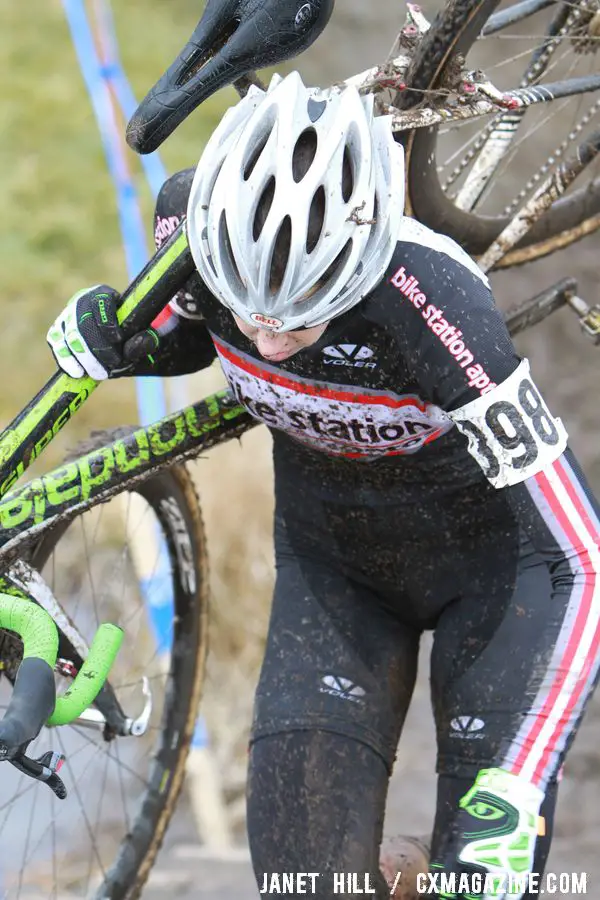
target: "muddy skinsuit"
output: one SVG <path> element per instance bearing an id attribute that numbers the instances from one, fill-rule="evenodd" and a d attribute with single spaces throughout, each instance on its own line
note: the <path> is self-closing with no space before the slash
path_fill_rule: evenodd
<path id="1" fill-rule="evenodd" d="M 455 243 L 407 219 L 402 222 L 397 248 L 384 279 L 359 305 L 331 322 L 319 342 L 278 364 L 268 364 L 235 326 L 231 315 L 194 275 L 157 324 L 164 344 L 152 371 L 160 375 L 197 371 L 218 355 L 235 396 L 272 431 L 276 494 L 275 542 L 277 577 L 267 647 L 256 698 L 248 786 L 248 829 L 253 862 L 259 886 L 273 873 L 316 872 L 315 896 L 328 899 L 333 893 L 333 873 L 369 873 L 379 899 L 390 895 L 377 866 L 388 780 L 414 684 L 420 636 L 425 628 L 435 630 L 431 670 L 433 710 L 437 729 L 439 787 L 432 856 L 441 857 L 461 798 L 481 768 L 501 766 L 545 789 L 546 835 L 538 841 L 534 871 L 541 873 L 548 852 L 558 772 L 596 678 L 598 667 L 598 509 L 566 444 L 563 423 L 551 416 L 512 344 L 483 275 Z M 192 171 L 171 178 L 157 201 L 156 242 L 164 240 L 185 213 Z"/>

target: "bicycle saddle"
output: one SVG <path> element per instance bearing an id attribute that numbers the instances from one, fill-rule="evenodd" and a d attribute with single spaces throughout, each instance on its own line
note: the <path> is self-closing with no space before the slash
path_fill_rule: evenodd
<path id="1" fill-rule="evenodd" d="M 154 151 L 198 105 L 218 90 L 254 69 L 272 65 L 297 55 L 309 47 L 327 25 L 335 0 L 208 0 L 204 13 L 192 36 L 177 58 L 141 102 L 127 126 L 127 143 L 140 155 Z"/>

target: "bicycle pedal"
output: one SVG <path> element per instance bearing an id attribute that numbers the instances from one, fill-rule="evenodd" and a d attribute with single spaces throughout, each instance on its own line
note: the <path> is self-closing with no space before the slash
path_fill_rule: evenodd
<path id="1" fill-rule="evenodd" d="M 581 297 L 574 295 L 567 298 L 570 306 L 577 313 L 580 325 L 585 334 L 593 340 L 594 344 L 600 344 L 600 305 L 589 306 Z"/>
<path id="2" fill-rule="evenodd" d="M 587 335 L 592 338 L 595 344 L 600 343 L 600 306 L 595 306 L 590 308 L 589 312 L 584 316 L 580 318 L 580 323 L 582 328 Z"/>

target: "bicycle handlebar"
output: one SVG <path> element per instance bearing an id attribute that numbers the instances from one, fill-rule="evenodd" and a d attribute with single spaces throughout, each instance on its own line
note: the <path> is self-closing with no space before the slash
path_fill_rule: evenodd
<path id="1" fill-rule="evenodd" d="M 56 698 L 54 675 L 59 643 L 58 629 L 50 615 L 33 601 L 0 593 L 0 627 L 19 634 L 23 642 L 23 659 L 17 673 L 12 696 L 6 714 L 0 722 L 0 759 L 11 759 L 20 754 L 22 746 L 37 737 L 44 723 L 53 726 L 67 724 L 75 719 L 92 703 L 105 682 L 123 640 L 123 631 L 117 626 L 107 623 L 101 624 L 94 637 L 87 657 L 69 689 L 63 696 Z"/>
<path id="2" fill-rule="evenodd" d="M 22 596 L 0 595 L 0 627 L 19 634 L 23 642 L 23 658 L 16 675 L 11 698 L 5 716 L 0 722 L 0 761 L 6 760 L 27 776 L 47 783 L 59 799 L 65 799 L 67 795 L 66 787 L 57 773 L 65 757 L 61 754 L 49 750 L 36 760 L 25 755 L 29 743 L 37 737 L 44 723 L 51 725 L 67 724 L 75 719 L 93 702 L 106 680 L 123 639 L 123 630 L 109 623 L 100 625 L 94 637 L 87 657 L 70 687 L 63 696 L 56 698 L 54 675 L 59 643 L 58 630 L 51 616 L 33 601 Z"/>

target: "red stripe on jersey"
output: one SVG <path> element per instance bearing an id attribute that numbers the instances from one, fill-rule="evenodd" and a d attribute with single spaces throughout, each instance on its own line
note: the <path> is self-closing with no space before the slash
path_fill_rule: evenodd
<path id="1" fill-rule="evenodd" d="M 395 397 L 380 393 L 369 393 L 329 387 L 296 378 L 286 377 L 280 373 L 254 363 L 250 358 L 239 356 L 213 336 L 213 340 L 219 352 L 230 362 L 247 373 L 264 381 L 281 386 L 296 392 L 343 402 L 366 403 L 386 406 L 390 408 L 400 408 L 408 405 L 415 406 L 423 412 L 427 410 L 428 404 L 413 396 L 406 398 Z"/>
<path id="2" fill-rule="evenodd" d="M 594 634 L 583 666 L 577 677 L 577 689 L 573 691 L 564 710 L 558 717 L 551 736 L 546 742 L 532 779 L 536 784 L 540 781 L 558 741 L 585 687 L 587 678 L 600 646 L 600 623 L 597 616 L 594 622 L 593 601 L 598 586 L 598 573 L 589 554 L 579 535 L 585 534 L 597 543 L 599 536 L 572 485 L 569 477 L 559 459 L 552 466 L 572 501 L 577 516 L 570 519 L 565 512 L 547 476 L 542 472 L 534 477 L 560 527 L 575 551 L 580 567 L 585 577 L 581 599 L 560 664 L 556 667 L 557 674 L 544 703 L 523 743 L 522 747 L 511 768 L 516 775 L 521 770 L 545 723 L 552 714 L 553 709 L 563 690 L 583 635 L 590 626 L 594 628 Z"/>

